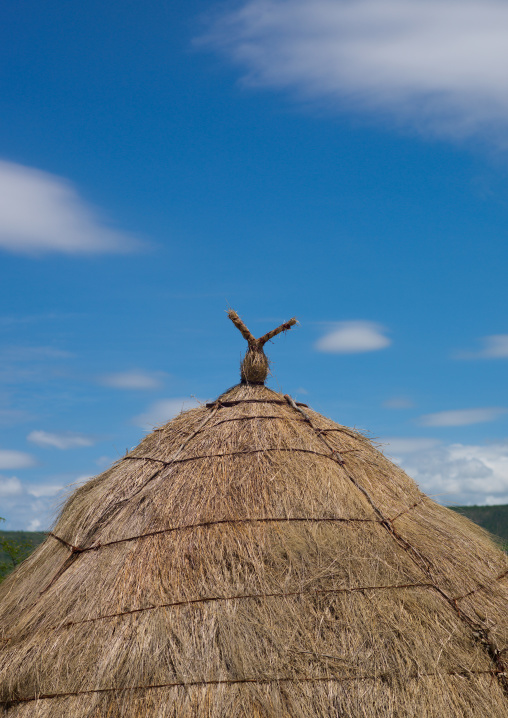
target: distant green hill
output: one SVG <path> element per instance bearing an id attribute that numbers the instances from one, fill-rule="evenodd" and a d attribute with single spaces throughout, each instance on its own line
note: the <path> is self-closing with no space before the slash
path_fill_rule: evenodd
<path id="1" fill-rule="evenodd" d="M 0 581 L 19 563 L 25 559 L 45 538 L 45 534 L 41 532 L 15 531 L 0 531 Z"/>
<path id="2" fill-rule="evenodd" d="M 14 546 L 14 557 L 17 563 L 27 557 L 45 538 L 45 534 L 41 532 L 17 531 L 0 531 L 0 581 L 12 570 L 14 563 L 12 558 Z M 454 506 L 450 508 L 464 515 L 490 532 L 501 539 L 508 551 L 508 505 L 500 505 L 496 506 Z M 4 549 L 5 542 L 9 543 L 10 552 Z"/>
<path id="3" fill-rule="evenodd" d="M 0 530 L 0 539 L 2 539 L 19 544 L 28 544 L 32 550 L 45 540 L 46 534 L 42 532 L 20 531 L 8 531 Z M 0 561 L 7 560 L 8 556 L 3 550 L 0 544 Z"/>
<path id="4" fill-rule="evenodd" d="M 495 506 L 450 506 L 450 508 L 464 515 L 487 530 L 487 531 L 503 540 L 505 546 L 508 546 L 508 505 L 499 505 Z"/>

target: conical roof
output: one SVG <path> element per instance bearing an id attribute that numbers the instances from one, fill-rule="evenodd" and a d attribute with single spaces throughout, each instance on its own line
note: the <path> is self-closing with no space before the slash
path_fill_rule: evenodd
<path id="1" fill-rule="evenodd" d="M 6 718 L 227 718 L 436 717 L 506 718 L 508 714 L 506 663 L 508 652 L 508 558 L 477 525 L 428 499 L 405 473 L 383 456 L 367 438 L 262 385 L 245 381 L 211 403 L 181 414 L 149 435 L 130 454 L 74 492 L 45 543 L 0 586 L 0 705 Z"/>

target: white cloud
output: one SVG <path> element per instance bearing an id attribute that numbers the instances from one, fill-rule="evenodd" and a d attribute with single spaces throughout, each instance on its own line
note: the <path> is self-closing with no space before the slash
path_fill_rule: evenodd
<path id="1" fill-rule="evenodd" d="M 461 352 L 457 354 L 455 358 L 460 359 L 501 359 L 508 358 L 508 334 L 503 334 L 499 335 L 492 335 L 485 337 L 481 340 L 483 344 L 483 348 L 476 352 Z"/>
<path id="2" fill-rule="evenodd" d="M 198 44 L 219 49 L 245 70 L 244 80 L 246 84 L 293 90 L 306 99 L 317 99 L 340 111 L 351 109 L 377 113 L 444 136 L 467 136 L 485 128 L 506 127 L 508 116 L 508 4 L 502 0 L 341 0 L 244 0 L 237 9 L 216 17 L 205 37 L 198 40 Z"/>
<path id="3" fill-rule="evenodd" d="M 132 370 L 103 376 L 100 380 L 102 384 L 116 388 L 132 390 L 146 390 L 155 389 L 161 387 L 164 379 L 167 375 L 163 372 L 150 372 L 142 370 Z"/>
<path id="4" fill-rule="evenodd" d="M 507 409 L 494 407 L 490 408 L 483 408 L 469 409 L 445 411 L 424 415 L 419 419 L 419 423 L 424 426 L 444 427 L 455 426 L 462 426 L 493 421 L 498 418 L 503 414 L 507 412 Z"/>
<path id="5" fill-rule="evenodd" d="M 34 458 L 30 455 L 23 452 L 11 450 L 0 450 L 0 470 L 27 468 L 33 466 L 35 463 Z"/>
<path id="6" fill-rule="evenodd" d="M 38 531 L 41 526 L 42 525 L 40 520 L 38 519 L 33 519 L 29 524 L 27 528 L 28 531 Z"/>
<path id="7" fill-rule="evenodd" d="M 35 169 L 0 160 L 0 248 L 14 253 L 37 255 L 50 252 L 59 252 L 69 254 L 120 253 L 131 251 L 140 246 L 139 242 L 126 234 L 108 227 L 80 197 L 72 185 L 65 179 Z"/>
<path id="8" fill-rule="evenodd" d="M 52 433 L 41 430 L 34 430 L 27 436 L 27 440 L 42 447 L 52 447 L 64 450 L 74 448 L 92 446 L 95 442 L 94 438 L 86 435 L 68 432 L 60 433 Z"/>
<path id="9" fill-rule="evenodd" d="M 386 330 L 381 326 L 375 323 L 367 321 L 345 321 L 336 323 L 333 328 L 316 342 L 315 347 L 318 351 L 332 353 L 360 353 L 378 350 L 388 347 L 392 342 L 382 333 Z"/>
<path id="10" fill-rule="evenodd" d="M 133 419 L 134 424 L 146 430 L 150 430 L 155 426 L 160 426 L 176 416 L 183 411 L 196 407 L 200 405 L 200 401 L 195 398 L 184 397 L 180 398 L 166 399 L 158 401 L 149 406 L 147 410 Z"/>
<path id="11" fill-rule="evenodd" d="M 508 503 L 508 441 L 482 445 L 472 445 L 454 444 L 445 446 L 434 440 L 434 445 L 423 443 L 433 439 L 421 440 L 422 444 L 415 443 L 412 450 L 405 452 L 400 451 L 397 442 L 413 441 L 404 439 L 389 439 L 390 445 L 384 448 L 384 453 L 394 458 L 420 485 L 423 491 L 443 503 L 465 505 L 469 504 L 488 505 Z"/>
<path id="12" fill-rule="evenodd" d="M 0 497 L 16 496 L 22 492 L 22 485 L 20 480 L 16 477 L 6 478 L 4 477 L 0 477 Z"/>

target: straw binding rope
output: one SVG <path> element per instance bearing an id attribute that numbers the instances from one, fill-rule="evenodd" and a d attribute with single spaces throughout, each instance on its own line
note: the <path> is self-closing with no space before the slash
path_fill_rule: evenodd
<path id="1" fill-rule="evenodd" d="M 206 680 L 182 682 L 173 682 L 162 684 L 116 688 L 102 688 L 50 694 L 40 694 L 33 697 L 12 699 L 5 701 L 0 700 L 0 704 L 8 707 L 20 703 L 58 698 L 101 693 L 153 690 L 164 688 L 190 687 L 212 685 L 233 685 L 254 683 L 261 684 L 292 682 L 327 682 L 331 683 L 355 681 L 386 681 L 392 678 L 400 678 L 400 674 L 395 672 L 381 672 L 375 675 L 327 676 L 298 676 L 294 677 L 284 676 L 274 677 Z M 469 677 L 473 675 L 489 675 L 493 677 L 501 675 L 498 670 L 464 670 L 427 673 L 416 672 L 403 677 L 407 680 L 418 680 L 422 678 L 433 678 L 443 676 L 456 676 Z"/>
<path id="2" fill-rule="evenodd" d="M 6 701 L 0 701 L 0 705 L 8 707 L 19 703 L 30 703 L 34 701 L 47 700 L 54 698 L 68 698 L 72 696 L 78 696 L 89 695 L 93 693 L 103 693 L 154 690 L 162 688 L 188 688 L 196 686 L 223 686 L 250 683 L 264 684 L 269 683 L 294 683 L 298 682 L 321 683 L 346 683 L 350 681 L 384 681 L 401 678 L 401 674 L 394 672 L 386 672 L 373 675 L 331 676 L 278 676 L 271 678 L 236 678 L 211 680 L 176 682 L 145 686 L 130 686 L 123 688 L 98 688 L 82 691 L 70 691 L 66 693 L 44 693 L 28 698 L 17 698 Z M 418 680 L 422 678 L 437 678 L 441 676 L 461 676 L 465 678 L 472 676 L 497 676 L 502 675 L 496 670 L 469 670 L 465 668 L 460 671 L 447 671 L 431 673 L 414 673 L 404 676 L 404 680 Z"/>

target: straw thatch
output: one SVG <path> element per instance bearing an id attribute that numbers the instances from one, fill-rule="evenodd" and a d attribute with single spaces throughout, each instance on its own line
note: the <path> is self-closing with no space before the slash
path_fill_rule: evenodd
<path id="1" fill-rule="evenodd" d="M 333 718 L 414 718 L 508 718 L 508 691 L 505 664 L 508 653 L 508 558 L 475 524 L 428 499 L 402 470 L 385 458 L 365 437 L 260 384 L 243 383 L 223 394 L 216 402 L 184 413 L 151 434 L 110 469 L 74 492 L 45 543 L 0 587 L 0 704 L 6 718 Z"/>

